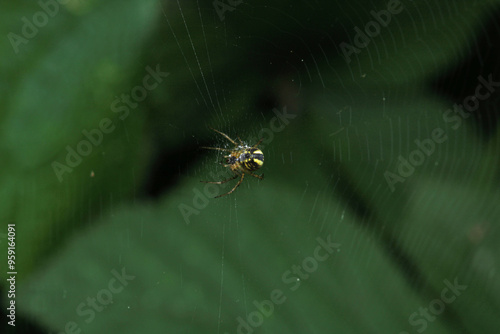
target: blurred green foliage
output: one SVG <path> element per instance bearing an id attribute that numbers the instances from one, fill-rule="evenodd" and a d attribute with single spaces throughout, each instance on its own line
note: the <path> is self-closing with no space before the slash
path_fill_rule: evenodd
<path id="1" fill-rule="evenodd" d="M 53 13 L 26 38 L 26 24 L 46 9 L 36 2 L 2 2 L 1 86 L 0 151 L 4 157 L 0 182 L 0 212 L 3 223 L 15 223 L 17 231 L 18 317 L 47 331 L 97 333 L 159 333 L 236 333 L 243 320 L 260 324 L 239 332 L 278 333 L 496 333 L 500 327 L 498 164 L 499 135 L 496 131 L 487 137 L 474 116 L 455 128 L 443 120 L 443 112 L 473 93 L 480 75 L 500 74 L 496 58 L 480 50 L 478 36 L 491 34 L 486 21 L 499 11 L 498 1 L 401 1 L 402 10 L 347 61 L 341 43 L 355 44 L 356 28 L 363 29 L 391 0 L 314 2 L 261 1 L 234 2 L 221 20 L 212 2 L 139 0 L 69 1 L 63 5 L 47 0 Z M 246 180 L 234 195 L 218 199 L 202 198 L 205 186 L 199 182 L 222 172 L 221 154 L 199 150 L 201 146 L 225 145 L 207 126 L 215 127 L 234 137 L 257 139 L 260 129 L 272 129 L 277 112 L 292 115 L 265 145 L 264 181 Z M 389 186 L 386 171 L 397 173 L 401 157 L 408 159 L 417 148 L 415 140 L 431 139 L 434 129 L 442 129 L 446 137 L 403 182 Z M 438 307 L 445 288 L 457 281 L 464 286 L 438 315 L 423 316 L 421 310 Z M 315 267 L 306 259 L 315 256 L 319 238 L 340 245 Z M 68 158 L 96 128 L 103 134 L 87 156 Z M 430 88 L 432 82 L 457 68 L 464 69 L 447 82 L 455 98 Z M 480 105 L 482 115 L 496 125 L 498 91 Z M 285 299 L 259 318 L 256 312 L 277 288 Z M 144 79 L 156 69 L 167 74 L 150 90 Z M 123 269 L 131 277 L 119 292 L 111 283 Z M 484 71 L 475 72 L 459 64 L 477 56 Z M 126 102 L 122 96 L 143 91 L 148 95 L 140 101 Z M 88 298 L 110 301 L 93 309 Z M 310 273 L 289 273 L 310 263 Z M 108 120 L 108 133 L 102 133 L 103 120 Z"/>

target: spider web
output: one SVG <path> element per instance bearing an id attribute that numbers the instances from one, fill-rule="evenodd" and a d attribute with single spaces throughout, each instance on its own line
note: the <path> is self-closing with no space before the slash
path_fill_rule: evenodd
<path id="1" fill-rule="evenodd" d="M 17 162 L 12 170 L 35 170 L 39 163 L 49 166 L 51 157 L 43 157 L 38 151 L 51 154 L 79 136 L 83 128 L 94 127 L 109 113 L 109 96 L 123 91 L 106 80 L 121 82 L 120 67 L 108 63 L 110 57 L 128 69 L 123 92 L 137 92 L 132 76 L 142 51 L 148 64 L 160 64 L 170 74 L 137 110 L 151 111 L 146 117 L 137 111 L 100 145 L 64 183 L 45 183 L 46 169 L 32 177 L 16 174 L 22 185 L 7 177 L 5 196 L 13 204 L 36 203 L 36 209 L 20 216 L 19 233 L 33 242 L 22 244 L 34 260 L 40 248 L 62 249 L 61 254 L 53 254 L 19 290 L 19 307 L 39 325 L 62 330 L 75 319 L 85 332 L 136 332 L 148 322 L 170 332 L 253 333 L 395 332 L 470 333 L 495 332 L 500 288 L 495 276 L 498 247 L 495 239 L 498 196 L 495 186 L 498 162 L 496 134 L 498 95 L 491 91 L 499 80 L 498 52 L 493 45 L 500 31 L 491 1 L 419 1 L 401 0 L 402 7 L 389 8 L 395 1 L 309 2 L 216 0 L 212 2 L 154 0 L 150 2 L 132 1 L 130 8 L 117 1 L 67 12 L 50 21 L 55 25 L 77 14 L 84 18 L 64 35 L 64 44 L 54 38 L 54 50 L 45 55 L 49 26 L 28 46 L 43 50 L 44 64 L 31 81 L 20 75 L 21 95 L 7 102 L 18 108 L 6 129 L 6 142 Z M 261 138 L 266 163 L 258 172 L 266 175 L 263 181 L 248 177 L 231 196 L 212 198 L 230 190 L 238 180 L 222 185 L 207 185 L 200 182 L 226 179 L 232 173 L 220 164 L 226 152 L 200 149 L 205 146 L 233 149 L 232 144 L 208 127 L 217 129 L 251 146 Z M 72 82 L 86 81 L 93 100 L 67 89 L 66 80 L 57 83 L 64 94 L 35 94 L 63 60 L 65 70 L 80 66 Z M 64 119 L 64 104 L 80 107 L 72 126 L 60 126 L 64 136 L 38 149 L 34 144 L 46 133 L 58 134 L 42 113 L 34 113 L 35 101 L 45 102 L 54 120 Z M 162 198 L 145 189 L 142 165 L 149 163 L 156 145 L 167 157 L 151 178 L 154 184 L 164 174 L 169 181 L 157 187 Z M 100 299 L 110 295 L 117 301 L 97 313 L 93 321 L 79 313 L 93 295 Z M 120 294 L 111 294 L 111 272 L 122 268 L 136 277 Z M 87 49 L 100 54 L 91 62 L 101 78 L 88 77 L 86 57 L 77 46 L 93 35 L 101 37 Z M 450 303 L 442 301 L 444 285 L 457 280 L 468 287 Z M 21 139 L 16 129 L 24 122 L 35 135 Z M 155 22 L 158 34 L 144 50 L 137 50 L 144 36 L 154 35 Z M 478 102 L 479 109 L 464 116 L 459 107 Z M 103 22 L 110 13 L 128 22 L 122 25 Z M 102 107 L 99 114 L 84 116 L 93 102 Z M 143 122 L 153 128 L 152 134 L 143 144 Z M 139 34 L 125 48 L 122 39 L 133 31 Z M 420 313 L 422 307 L 433 312 L 432 321 Z M 132 161 L 130 152 L 140 153 L 141 161 Z M 480 98 L 476 92 L 492 92 L 490 98 Z M 113 39 L 112 51 L 101 53 Z M 5 234 L 0 233 L 0 245 L 5 246 Z M 102 97 L 98 84 L 108 87 Z M 114 319 L 127 319 L 127 327 Z"/>
<path id="2" fill-rule="evenodd" d="M 269 66 L 278 60 L 288 73 L 288 83 L 281 82 L 281 88 L 290 90 L 282 95 L 277 93 L 278 108 L 301 112 L 297 120 L 291 120 L 291 127 L 299 125 L 308 116 L 304 109 L 311 109 L 302 102 L 305 96 L 318 95 L 317 99 L 329 112 L 328 124 L 319 128 L 324 131 L 310 141 L 314 146 L 316 161 L 310 175 L 324 173 L 324 165 L 334 166 L 319 187 L 314 178 L 302 173 L 294 176 L 303 189 L 297 210 L 310 212 L 306 225 L 314 226 L 303 237 L 305 241 L 314 240 L 317 235 L 327 230 L 335 232 L 343 224 L 346 211 L 359 218 L 363 231 L 386 246 L 386 250 L 401 267 L 408 279 L 426 285 L 399 245 L 392 243 L 397 236 L 387 236 L 383 231 L 364 226 L 371 213 L 362 208 L 363 203 L 381 203 L 384 199 L 375 199 L 385 182 L 383 171 L 399 156 L 412 151 L 415 138 L 426 138 L 442 115 L 419 109 L 418 105 L 406 114 L 394 114 L 394 106 L 405 105 L 407 101 L 415 102 L 415 92 L 424 90 L 410 86 L 403 79 L 399 88 L 395 86 L 392 78 L 384 77 L 390 59 L 388 40 L 399 39 L 395 53 L 412 52 L 400 22 L 393 17 L 393 23 L 381 32 L 386 38 L 370 37 L 371 47 L 351 54 L 352 58 L 360 57 L 367 61 L 338 61 L 338 55 L 345 55 L 337 36 L 325 25 L 315 33 L 321 38 L 309 42 L 286 27 L 297 25 L 309 29 L 302 18 L 293 16 L 281 5 L 258 6 L 251 3 L 241 3 L 224 12 L 224 17 L 217 25 L 212 23 L 220 19 L 217 9 L 206 5 L 182 3 L 177 0 L 174 12 L 162 5 L 163 14 L 195 87 L 197 99 L 211 117 L 208 125 L 224 132 L 234 139 L 240 136 L 247 145 L 251 146 L 260 129 L 268 126 L 273 114 L 269 106 L 267 114 L 261 110 L 254 112 L 244 105 L 239 107 L 245 111 L 236 117 L 234 112 L 235 104 L 230 102 L 239 99 L 235 90 L 227 90 L 225 79 L 215 73 L 221 70 L 213 62 L 222 47 L 229 62 L 233 55 L 239 55 L 243 45 L 238 44 L 238 39 L 251 43 L 268 45 L 268 53 L 260 57 L 269 59 Z M 247 177 L 235 193 L 221 200 L 211 200 L 209 205 L 219 208 L 218 215 L 206 218 L 218 232 L 216 239 L 220 242 L 220 268 L 218 309 L 216 313 L 217 333 L 225 332 L 224 320 L 227 277 L 224 269 L 229 250 L 227 240 L 236 240 L 238 264 L 241 270 L 240 297 L 243 302 L 246 318 L 253 308 L 247 294 L 249 278 L 243 269 L 248 257 L 240 238 L 248 230 L 239 223 L 242 213 L 238 207 L 248 204 L 239 200 L 243 192 L 259 196 L 259 189 L 267 181 L 257 182 Z M 274 135 L 280 139 L 271 141 L 263 150 L 266 158 L 265 170 L 269 160 L 280 161 L 284 169 L 295 169 L 305 150 L 285 144 L 295 142 L 295 132 L 286 130 Z M 348 19 L 335 24 L 349 45 L 356 45 L 356 31 L 351 27 L 367 21 L 365 13 L 385 9 L 385 3 L 379 2 L 368 8 L 356 8 L 354 3 L 343 3 L 343 13 Z M 237 15 L 241 15 L 267 27 L 269 35 L 287 37 L 289 43 L 280 43 L 260 31 L 244 36 L 235 36 L 227 22 Z M 190 177 L 202 180 L 211 180 L 209 175 L 221 175 L 224 168 L 218 163 L 223 160 L 224 152 L 212 151 L 203 156 L 201 164 Z M 208 146 L 232 149 L 232 144 L 218 134 L 210 133 L 208 138 L 193 134 L 199 143 L 212 142 Z M 425 76 L 419 62 L 408 62 L 405 70 L 395 69 L 414 77 Z M 361 184 L 347 180 L 353 173 L 344 169 L 354 165 L 368 189 L 355 189 Z M 367 252 L 361 236 L 346 247 L 354 254 Z M 462 138 L 452 137 L 447 144 L 451 153 L 466 144 Z M 419 22 L 419 8 L 405 1 L 411 21 Z M 175 26 L 170 22 L 175 15 L 181 16 L 182 26 Z M 321 11 L 320 3 L 309 3 L 311 12 Z M 326 203 L 333 197 L 340 199 L 338 206 L 332 207 Z M 201 34 L 204 43 L 198 43 L 192 35 L 195 30 Z M 430 158 L 430 164 L 440 165 L 443 156 Z M 196 22 L 192 15 L 187 20 L 185 12 L 193 12 L 193 5 L 197 10 Z M 457 39 L 467 39 L 465 33 L 461 30 L 456 32 Z M 271 11 L 277 19 L 271 20 L 262 11 Z M 429 289 L 422 294 L 431 296 L 437 292 Z M 300 54 L 289 45 L 299 45 Z M 449 8 L 450 13 L 457 12 L 459 7 Z M 447 317 L 458 324 L 451 312 Z M 420 47 L 434 48 L 424 42 Z M 363 98 L 370 107 L 359 103 Z M 369 254 L 365 259 L 368 264 L 372 258 Z M 336 21 L 333 12 L 330 16 L 332 22 Z M 366 109 L 374 109 L 372 114 L 366 113 Z M 220 191 L 227 192 L 231 185 Z M 430 10 L 431 15 L 440 15 Z"/>

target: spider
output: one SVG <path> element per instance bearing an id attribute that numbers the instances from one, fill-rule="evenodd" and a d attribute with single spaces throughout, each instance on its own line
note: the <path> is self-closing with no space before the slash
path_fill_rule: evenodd
<path id="1" fill-rule="evenodd" d="M 262 180 L 264 176 L 252 173 L 263 166 L 264 160 L 263 152 L 257 148 L 263 140 L 263 137 L 254 145 L 250 147 L 242 142 L 238 136 L 239 144 L 227 135 L 215 129 L 211 128 L 210 129 L 220 134 L 230 141 L 234 145 L 234 149 L 228 149 L 216 147 L 201 147 L 206 149 L 210 149 L 228 152 L 225 163 L 222 163 L 224 167 L 229 167 L 230 169 L 235 175 L 228 179 L 221 181 L 201 181 L 199 182 L 214 184 L 222 184 L 235 179 L 239 176 L 241 177 L 237 184 L 233 188 L 233 189 L 226 193 L 215 197 L 216 198 L 228 195 L 235 191 L 243 181 L 245 173 Z"/>

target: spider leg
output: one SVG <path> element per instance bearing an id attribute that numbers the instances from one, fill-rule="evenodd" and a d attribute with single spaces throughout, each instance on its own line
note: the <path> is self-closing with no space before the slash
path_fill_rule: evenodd
<path id="1" fill-rule="evenodd" d="M 205 149 L 220 150 L 218 151 L 232 152 L 232 150 L 228 149 L 221 148 L 207 147 L 201 147 L 201 148 Z"/>
<path id="2" fill-rule="evenodd" d="M 249 174 L 252 176 L 257 178 L 261 180 L 263 180 L 264 176 L 264 174 L 260 175 L 258 175 L 248 171 L 245 172 Z"/>
<path id="3" fill-rule="evenodd" d="M 225 137 L 227 139 L 232 143 L 236 146 L 235 147 L 239 145 L 227 135 L 213 128 L 209 127 L 209 128 Z"/>
<path id="4" fill-rule="evenodd" d="M 256 148 L 260 145 L 263 140 L 263 138 L 261 138 L 258 143 L 257 143 L 253 146 L 252 147 L 252 148 Z"/>
<path id="5" fill-rule="evenodd" d="M 236 174 L 234 176 L 228 179 L 221 181 L 199 181 L 203 183 L 218 184 L 222 184 L 230 181 L 235 179 L 240 175 Z"/>
<path id="6" fill-rule="evenodd" d="M 216 196 L 215 198 L 216 198 L 228 195 L 235 191 L 242 182 L 245 174 L 243 173 L 241 174 L 241 178 L 238 182 L 233 188 L 232 190 L 225 194 Z M 235 175 L 236 178 L 239 175 Z"/>

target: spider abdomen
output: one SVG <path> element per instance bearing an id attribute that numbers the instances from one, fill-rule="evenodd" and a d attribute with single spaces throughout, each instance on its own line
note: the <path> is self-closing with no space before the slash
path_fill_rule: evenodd
<path id="1" fill-rule="evenodd" d="M 244 167 L 246 169 L 250 171 L 254 171 L 262 167 L 264 162 L 264 157 L 263 152 L 259 149 L 254 148 L 250 148 L 245 150 L 240 154 L 239 161 Z"/>

